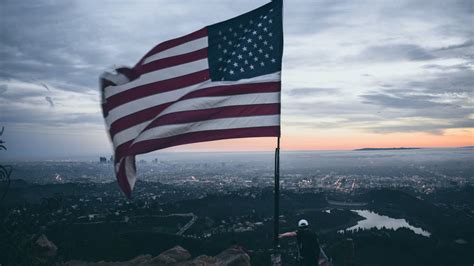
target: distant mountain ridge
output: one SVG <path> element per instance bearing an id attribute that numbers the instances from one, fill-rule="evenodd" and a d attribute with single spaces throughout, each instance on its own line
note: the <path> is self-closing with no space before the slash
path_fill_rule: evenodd
<path id="1" fill-rule="evenodd" d="M 373 151 L 390 150 L 408 150 L 421 149 L 423 148 L 413 147 L 395 147 L 391 148 L 367 148 L 355 149 L 352 151 Z"/>

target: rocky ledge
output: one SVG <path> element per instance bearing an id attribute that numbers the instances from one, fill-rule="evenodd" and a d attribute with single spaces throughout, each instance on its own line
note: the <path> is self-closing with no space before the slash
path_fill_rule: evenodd
<path id="1" fill-rule="evenodd" d="M 138 266 L 157 266 L 161 265 L 172 266 L 218 266 L 246 266 L 250 265 L 250 257 L 241 246 L 232 246 L 214 257 L 203 255 L 193 258 L 189 252 L 180 246 L 176 246 L 155 257 L 148 255 L 141 255 L 131 260 L 122 262 L 108 262 L 104 261 L 96 262 L 87 262 L 75 260 L 67 262 L 64 265 L 71 266 L 123 266 L 127 265 Z"/>

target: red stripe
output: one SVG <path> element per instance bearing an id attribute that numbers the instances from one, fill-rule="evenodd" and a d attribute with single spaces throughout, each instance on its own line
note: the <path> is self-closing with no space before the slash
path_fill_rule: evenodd
<path id="1" fill-rule="evenodd" d="M 105 108 L 106 113 L 112 109 L 120 105 L 145 97 L 177 89 L 182 88 L 203 82 L 209 80 L 210 76 L 209 69 L 204 70 L 174 78 L 156 82 L 136 87 L 119 93 L 107 98 L 107 103 L 105 104 Z"/>
<path id="2" fill-rule="evenodd" d="M 152 49 L 143 57 L 142 58 L 136 66 L 140 65 L 143 61 L 146 58 L 157 53 L 185 43 L 197 39 L 207 36 L 207 28 L 204 28 L 184 36 L 170 40 L 161 43 L 156 46 Z"/>
<path id="3" fill-rule="evenodd" d="M 277 92 L 281 90 L 281 82 L 266 82 L 264 83 L 257 83 L 243 84 L 231 85 L 217 86 L 199 90 L 194 91 L 186 95 L 179 100 L 182 100 L 200 97 L 219 96 L 229 96 L 234 95 L 254 93 Z"/>
<path id="4" fill-rule="evenodd" d="M 144 65 L 140 65 L 135 68 L 135 72 L 140 75 L 161 69 L 191 62 L 202 59 L 207 58 L 208 54 L 208 48 L 204 48 L 199 50 L 188 53 L 161 59 L 154 61 Z"/>
<path id="5" fill-rule="evenodd" d="M 276 137 L 280 135 L 280 126 L 271 126 L 268 127 L 240 128 L 236 129 L 214 130 L 193 132 L 170 137 L 143 141 L 136 143 L 128 150 L 128 154 L 141 154 L 174 146 L 193 143 L 235 138 L 262 137 Z"/>
<path id="6" fill-rule="evenodd" d="M 263 115 L 274 115 L 280 113 L 280 103 L 272 104 L 266 104 L 244 105 L 222 107 L 199 110 L 185 111 L 172 113 L 161 116 L 148 125 L 145 129 L 146 130 L 159 126 L 175 124 L 188 123 L 222 118 L 239 117 Z"/>
<path id="7" fill-rule="evenodd" d="M 127 154 L 130 147 L 133 142 L 133 140 L 131 140 L 118 146 L 115 150 L 115 158 L 116 160 L 120 160 L 122 158 Z"/>
<path id="8" fill-rule="evenodd" d="M 110 134 L 112 138 L 119 132 L 128 128 L 152 119 L 165 109 L 170 105 L 182 100 L 200 97 L 223 96 L 237 95 L 242 94 L 255 93 L 276 92 L 280 91 L 281 86 L 280 82 L 269 82 L 267 83 L 259 83 L 249 84 L 233 85 L 221 86 L 206 88 L 192 92 L 175 101 L 159 105 L 122 117 L 111 124 L 110 130 Z"/>
<path id="9" fill-rule="evenodd" d="M 126 175 L 125 166 L 125 159 L 124 157 L 121 163 L 120 162 L 119 170 L 116 174 L 117 181 L 121 189 L 127 197 L 127 198 L 131 198 L 131 194 L 132 192 L 130 184 L 128 183 L 128 179 Z"/>

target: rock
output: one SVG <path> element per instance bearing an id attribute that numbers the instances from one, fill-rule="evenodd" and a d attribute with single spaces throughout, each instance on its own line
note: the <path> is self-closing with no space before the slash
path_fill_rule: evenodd
<path id="1" fill-rule="evenodd" d="M 55 258 L 57 254 L 57 246 L 51 241 L 43 234 L 41 234 L 36 240 L 33 247 L 33 251 L 36 256 L 35 256 L 38 261 L 45 264 L 49 262 Z"/>
<path id="2" fill-rule="evenodd" d="M 218 261 L 218 265 L 235 266 L 249 266 L 250 264 L 250 259 L 249 255 L 245 252 L 243 248 L 239 246 L 233 246 L 222 252 L 215 257 Z"/>
<path id="3" fill-rule="evenodd" d="M 70 266 L 124 266 L 128 265 L 139 266 L 159 266 L 163 265 L 178 266 L 250 266 L 250 258 L 242 247 L 234 246 L 222 252 L 214 257 L 203 255 L 197 257 L 191 260 L 191 254 L 185 249 L 180 246 L 176 246 L 155 257 L 148 255 L 141 255 L 129 261 L 123 262 L 94 262 L 72 261 L 66 262 L 65 265 Z"/>
<path id="4" fill-rule="evenodd" d="M 186 261 L 190 259 L 191 258 L 191 254 L 185 249 L 180 246 L 176 246 L 162 253 L 158 256 L 152 259 L 149 263 L 149 264 L 154 265 L 171 265 Z"/>

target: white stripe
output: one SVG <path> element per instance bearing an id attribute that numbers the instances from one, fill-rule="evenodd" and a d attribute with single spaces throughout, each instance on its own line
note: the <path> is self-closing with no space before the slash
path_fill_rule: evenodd
<path id="1" fill-rule="evenodd" d="M 280 92 L 274 92 L 270 93 L 260 93 L 212 97 L 205 97 L 195 98 L 177 102 L 166 109 L 151 120 L 155 120 L 160 117 L 171 113 L 196 110 L 203 110 L 213 108 L 242 105 L 267 104 L 276 103 L 280 102 Z M 119 132 L 113 137 L 114 146 L 116 147 L 128 141 L 135 139 L 146 126 L 152 121 L 141 123 L 126 129 Z"/>
<path id="2" fill-rule="evenodd" d="M 120 73 L 115 73 L 115 74 L 108 72 L 104 72 L 101 76 L 100 78 L 107 80 L 115 84 L 116 85 L 121 85 L 126 83 L 130 81 L 126 76 Z"/>
<path id="3" fill-rule="evenodd" d="M 137 79 L 125 84 L 116 86 L 109 86 L 104 89 L 105 93 L 105 97 L 108 98 L 114 95 L 127 90 L 140 86 L 160 81 L 178 77 L 208 69 L 209 67 L 207 58 L 167 68 L 162 69 L 147 73 L 142 75 Z"/>
<path id="4" fill-rule="evenodd" d="M 130 187 L 130 190 L 133 190 L 137 177 L 136 176 L 136 172 L 134 167 L 135 165 L 135 156 L 126 156 L 123 162 L 121 162 L 125 164 L 125 174 L 127 178 L 127 181 Z"/>
<path id="5" fill-rule="evenodd" d="M 165 58 L 182 54 L 188 53 L 202 49 L 208 47 L 208 40 L 207 36 L 201 38 L 190 41 L 182 44 L 157 53 L 146 58 L 143 62 L 143 64 L 147 64 L 154 61 Z"/>
<path id="6" fill-rule="evenodd" d="M 198 110 L 203 110 L 212 108 L 216 108 L 229 106 L 244 105 L 265 104 L 276 103 L 280 103 L 280 92 L 274 92 L 268 93 L 258 93 L 235 95 L 207 97 L 194 98 L 177 102 L 166 109 L 156 117 L 154 119 L 170 113 L 187 111 Z"/>
<path id="7" fill-rule="evenodd" d="M 106 118 L 106 122 L 109 127 L 112 123 L 121 118 L 128 115 L 162 104 L 176 101 L 187 94 L 201 89 L 226 85 L 237 85 L 268 82 L 277 82 L 281 80 L 280 71 L 275 73 L 269 74 L 252 78 L 235 81 L 222 81 L 212 82 L 209 80 L 201 83 L 175 90 L 157 94 L 135 100 L 135 101 L 128 102 L 111 110 Z"/>
<path id="8" fill-rule="evenodd" d="M 272 126 L 278 126 L 280 123 L 280 115 L 265 115 L 263 116 L 240 117 L 234 118 L 226 118 L 210 120 L 200 121 L 191 123 L 172 125 L 165 125 L 150 129 L 139 135 L 132 145 L 141 141 L 152 140 L 152 139 L 163 138 L 180 135 L 186 133 L 197 132 L 201 131 L 246 128 Z"/>

